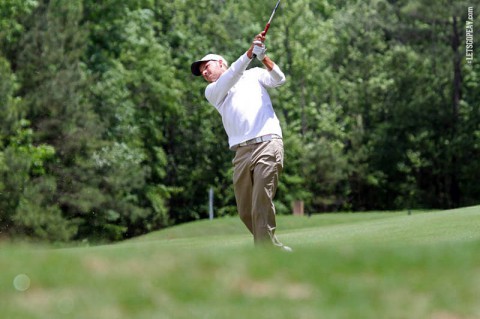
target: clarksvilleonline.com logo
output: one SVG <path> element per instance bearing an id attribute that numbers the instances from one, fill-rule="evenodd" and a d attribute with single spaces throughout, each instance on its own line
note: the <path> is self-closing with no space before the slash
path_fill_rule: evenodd
<path id="1" fill-rule="evenodd" d="M 473 39 L 474 29 L 473 23 L 474 19 L 474 8 L 472 7 L 468 7 L 466 24 L 465 29 L 466 40 L 465 44 L 466 52 L 466 59 L 467 63 L 471 65 L 473 64 L 474 52 L 474 43 Z"/>

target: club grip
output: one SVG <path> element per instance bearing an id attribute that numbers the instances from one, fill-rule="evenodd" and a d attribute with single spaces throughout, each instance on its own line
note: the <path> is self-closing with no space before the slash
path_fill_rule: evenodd
<path id="1" fill-rule="evenodd" d="M 267 23 L 263 32 L 262 31 L 263 36 L 266 36 L 268 30 L 270 26 L 270 23 Z M 256 58 L 256 54 L 254 54 L 252 56 L 254 60 Z"/>
<path id="2" fill-rule="evenodd" d="M 263 36 L 266 36 L 268 30 L 270 26 L 270 23 L 267 23 L 263 32 Z"/>

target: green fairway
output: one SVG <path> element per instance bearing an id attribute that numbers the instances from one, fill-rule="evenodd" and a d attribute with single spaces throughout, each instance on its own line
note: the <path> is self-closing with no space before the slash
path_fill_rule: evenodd
<path id="1" fill-rule="evenodd" d="M 254 249 L 251 237 L 236 216 L 211 221 L 205 220 L 174 227 L 114 245 L 59 249 L 40 246 L 0 243 L 0 317 L 11 319 L 46 318 L 104 318 L 108 319 L 139 318 L 283 318 L 433 318 L 437 319 L 480 318 L 480 206 L 448 211 L 428 212 L 391 212 L 315 215 L 311 217 L 279 216 L 277 234 L 284 243 L 295 248 L 293 253 L 264 249 Z"/>

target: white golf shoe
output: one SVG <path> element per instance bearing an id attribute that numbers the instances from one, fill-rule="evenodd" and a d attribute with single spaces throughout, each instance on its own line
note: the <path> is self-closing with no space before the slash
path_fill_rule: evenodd
<path id="1" fill-rule="evenodd" d="M 293 249 L 292 248 L 288 246 L 283 245 L 280 247 L 283 251 L 288 252 L 293 252 Z"/>

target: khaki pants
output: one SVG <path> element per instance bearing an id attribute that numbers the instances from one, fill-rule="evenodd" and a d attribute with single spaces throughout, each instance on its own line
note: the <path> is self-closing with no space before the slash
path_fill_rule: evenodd
<path id="1" fill-rule="evenodd" d="M 239 215 L 242 221 L 253 235 L 255 244 L 272 243 L 276 246 L 282 246 L 274 234 L 276 226 L 275 213 L 275 208 L 273 202 L 277 187 L 279 176 L 283 168 L 283 161 L 284 153 L 282 139 L 272 139 L 272 140 L 256 144 L 239 147 L 236 151 L 235 157 L 233 161 L 234 167 L 234 175 L 233 177 L 234 189 Z"/>

